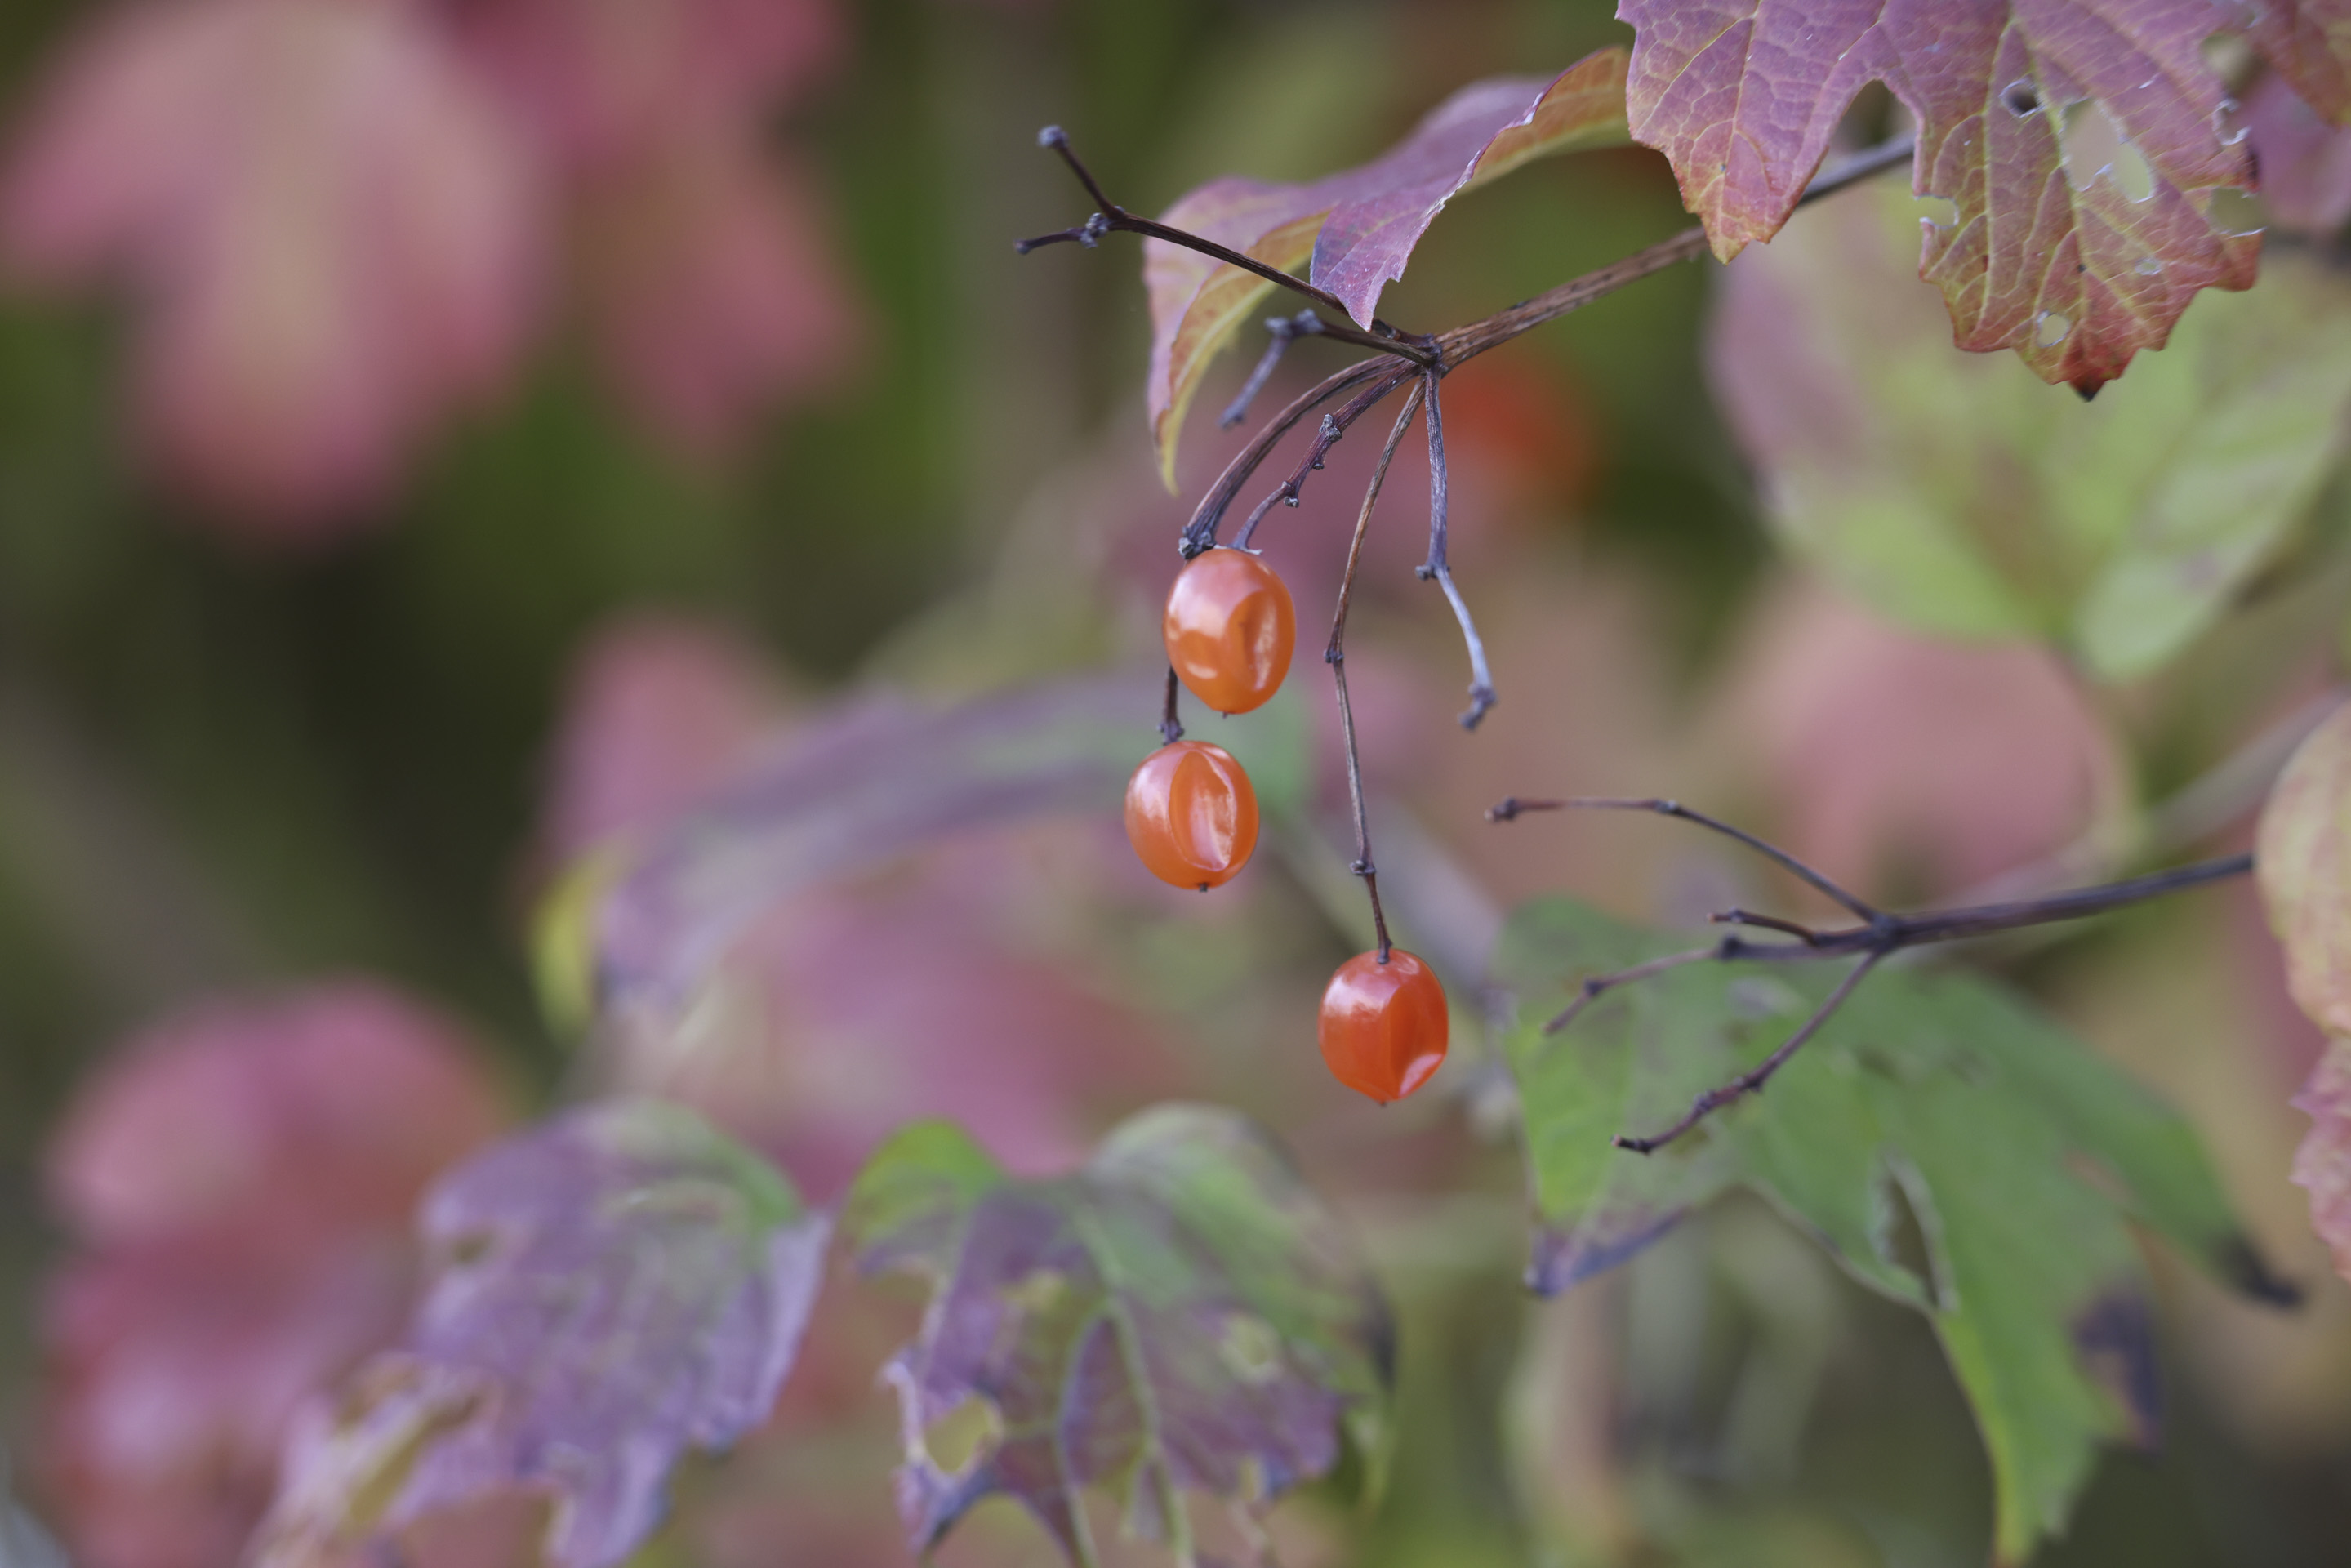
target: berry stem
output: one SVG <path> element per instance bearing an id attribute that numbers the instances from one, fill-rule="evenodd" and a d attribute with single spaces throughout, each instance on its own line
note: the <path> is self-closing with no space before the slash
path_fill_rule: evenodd
<path id="1" fill-rule="evenodd" d="M 1325 658 L 1333 673 L 1357 841 L 1357 857 L 1351 868 L 1364 881 L 1374 918 L 1378 961 L 1384 965 L 1393 947 L 1379 898 L 1357 743 L 1344 668 L 1344 633 L 1353 585 L 1370 519 L 1393 458 L 1427 389 L 1416 385 L 1405 401 L 1383 447 L 1359 511 L 1340 589 Z"/>
<path id="2" fill-rule="evenodd" d="M 1291 475 L 1254 508 L 1235 538 L 1235 548 L 1249 549 L 1260 521 L 1278 501 L 1296 507 L 1308 476 L 1322 467 L 1327 454 L 1356 420 L 1412 377 L 1408 373 L 1379 382 L 1357 395 L 1335 412 L 1324 415 L 1312 440 Z"/>
<path id="3" fill-rule="evenodd" d="M 1185 731 L 1178 716 L 1179 678 L 1172 664 L 1168 667 L 1163 717 L 1159 727 L 1164 744 L 1172 744 L 1183 737 Z"/>
<path id="4" fill-rule="evenodd" d="M 1437 365 L 1423 373 L 1430 470 L 1430 541 L 1426 563 L 1417 570 L 1420 578 L 1437 581 L 1457 618 L 1470 662 L 1469 706 L 1458 718 L 1464 728 L 1473 730 L 1498 700 L 1482 641 L 1449 570 L 1449 487 L 1439 391 L 1443 367 Z"/>

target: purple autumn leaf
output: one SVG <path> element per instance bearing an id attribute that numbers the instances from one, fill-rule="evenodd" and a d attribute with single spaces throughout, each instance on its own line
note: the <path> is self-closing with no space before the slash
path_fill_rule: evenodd
<path id="1" fill-rule="evenodd" d="M 253 1557 L 259 1568 L 308 1568 L 350 1546 L 486 1494 L 520 1488 L 553 1497 L 545 1560 L 557 1568 L 606 1568 L 623 1560 L 660 1522 L 668 1473 L 687 1448 L 723 1448 L 764 1421 L 794 1357 L 819 1284 L 828 1228 L 774 1169 L 682 1108 L 653 1102 L 612 1102 L 580 1109 L 494 1147 L 449 1176 L 427 1199 L 421 1222 L 438 1265 L 403 1344 L 364 1367 L 331 1429 L 297 1441 Z"/>
<path id="2" fill-rule="evenodd" d="M 1235 177 L 1215 180 L 1180 197 L 1162 219 L 1286 270 L 1311 260 L 1309 281 L 1336 297 L 1359 324 L 1370 326 L 1385 283 L 1399 278 L 1417 241 L 1451 197 L 1544 154 L 1625 141 L 1625 51 L 1614 47 L 1595 52 L 1553 78 L 1500 78 L 1470 84 L 1431 110 L 1405 140 L 1373 162 L 1303 184 L 1280 184 Z M 1173 458 L 1184 415 L 1208 363 L 1272 285 L 1238 268 L 1156 239 L 1144 242 L 1144 275 L 1155 333 L 1146 386 L 1148 409 L 1165 477 L 1173 487 Z"/>
<path id="3" fill-rule="evenodd" d="M 692 1000 L 717 961 L 759 916 L 788 896 L 821 881 L 871 868 L 946 835 L 1075 810 L 1113 809 L 1132 766 L 1148 748 L 1148 717 L 1156 711 L 1158 676 L 1138 672 L 1034 686 L 933 712 L 886 696 L 852 706 L 799 735 L 791 747 L 745 772 L 735 783 L 645 839 L 600 912 L 593 959 L 607 1010 L 644 1019 L 672 1018 Z"/>
<path id="4" fill-rule="evenodd" d="M 979 1500 L 1001 1492 L 1029 1507 L 1078 1563 L 1096 1561 L 1081 1490 L 1098 1486 L 1117 1496 L 1130 1529 L 1190 1554 L 1184 1493 L 1207 1494 L 1255 1509 L 1338 1463 L 1343 1432 L 1374 1459 L 1391 1374 L 1391 1327 L 1386 1307 L 1345 1231 L 1262 1131 L 1235 1113 L 1173 1104 L 1143 1113 L 1116 1128 L 1079 1172 L 1044 1182 L 1011 1180 L 954 1124 L 917 1124 L 876 1154 L 849 1199 L 842 1226 L 866 1272 L 910 1272 L 927 1280 L 933 1294 L 921 1333 L 886 1370 L 900 1399 L 907 1457 L 898 1474 L 900 1509 L 914 1549 L 925 1552 Z M 945 1470 L 928 1452 L 925 1433 L 975 1399 L 991 1412 L 990 1437 L 961 1470 Z"/>

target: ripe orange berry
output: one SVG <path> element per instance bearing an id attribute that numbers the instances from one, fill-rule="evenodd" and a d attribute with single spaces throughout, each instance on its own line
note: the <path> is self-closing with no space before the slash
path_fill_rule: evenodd
<path id="1" fill-rule="evenodd" d="M 1130 779 L 1123 817 L 1129 839 L 1144 865 L 1159 878 L 1174 885 L 1204 891 L 1227 882 L 1241 869 L 1254 849 L 1259 831 L 1259 810 L 1249 777 L 1237 760 L 1220 747 L 1204 742 L 1185 740 L 1166 745 L 1147 757 Z"/>
<path id="2" fill-rule="evenodd" d="M 1248 712 L 1264 704 L 1280 685 L 1290 664 L 1295 643 L 1295 613 L 1290 595 L 1277 573 L 1259 558 L 1238 549 L 1217 548 L 1196 557 L 1177 577 L 1166 605 L 1163 631 L 1169 661 L 1186 685 L 1214 710 L 1228 714 Z"/>
<path id="3" fill-rule="evenodd" d="M 1325 1063 L 1340 1082 L 1384 1104 L 1410 1094 L 1441 1066 L 1447 1051 L 1448 1020 L 1442 984 L 1418 957 L 1400 948 L 1392 948 L 1384 964 L 1375 951 L 1361 954 L 1343 964 L 1330 980 L 1321 1005 L 1318 1036 Z"/>

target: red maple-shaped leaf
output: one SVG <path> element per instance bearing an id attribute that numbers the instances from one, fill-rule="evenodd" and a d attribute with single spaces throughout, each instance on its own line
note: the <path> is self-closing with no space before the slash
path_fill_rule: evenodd
<path id="1" fill-rule="evenodd" d="M 2197 290 L 2250 287 L 2257 268 L 2258 235 L 2233 232 L 2213 211 L 2219 192 L 2254 184 L 2252 162 L 2202 46 L 2215 32 L 2243 26 L 2256 43 L 2305 60 L 2296 29 L 2320 28 L 2319 6 L 2225 7 L 2204 0 L 1622 0 L 1619 15 L 1638 29 L 1628 84 L 1628 118 L 1635 139 L 1664 150 L 1721 259 L 1773 235 L 1787 219 L 1858 90 L 1882 81 L 1918 122 L 1914 189 L 1953 204 L 1950 221 L 1927 223 L 1921 275 L 1943 291 L 1959 347 L 1980 351 L 2013 347 L 2042 378 L 2088 392 L 2120 373 L 2138 350 L 2158 348 Z"/>

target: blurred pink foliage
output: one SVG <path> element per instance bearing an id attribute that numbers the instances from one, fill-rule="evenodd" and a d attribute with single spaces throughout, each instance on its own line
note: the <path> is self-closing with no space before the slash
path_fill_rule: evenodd
<path id="1" fill-rule="evenodd" d="M 211 1004 L 154 1027 L 132 1041 L 86 1087 L 69 1112 L 47 1165 L 54 1202 L 80 1247 L 52 1282 L 43 1329 L 51 1376 L 37 1451 L 78 1561 L 89 1568 L 223 1568 L 235 1562 L 272 1488 L 280 1448 L 297 1411 L 400 1329 L 415 1268 L 410 1211 L 432 1176 L 495 1135 L 505 1117 L 499 1100 L 453 1025 L 382 987 L 358 980 L 318 986 L 280 998 Z"/>
<path id="2" fill-rule="evenodd" d="M 781 734 L 789 710 L 783 686 L 753 645 L 739 635 L 684 616 L 639 612 L 608 622 L 576 655 L 547 779 L 540 838 L 549 853 L 563 861 L 683 809 Z"/>
<path id="3" fill-rule="evenodd" d="M 142 429 L 160 464 L 247 534 L 292 538 L 333 531 L 385 499 L 423 434 L 450 411 L 510 385 L 520 353 L 559 298 L 577 298 L 605 364 L 629 402 L 667 436 L 705 452 L 726 444 L 769 395 L 804 384 L 838 363 L 854 330 L 846 288 L 815 236 L 821 226 L 800 177 L 761 145 L 765 116 L 840 52 L 829 0 L 184 0 L 125 6 L 102 16 L 64 48 L 0 178 L 0 253 L 32 278 L 116 277 L 141 300 L 136 397 Z"/>
<path id="4" fill-rule="evenodd" d="M 880 876 L 826 884 L 787 896 L 723 961 L 707 1005 L 657 1040 L 620 1032 L 607 1063 L 613 1086 L 679 1099 L 768 1152 L 820 1202 L 838 1195 L 873 1145 L 904 1121 L 952 1114 L 1015 1170 L 1053 1169 L 1080 1156 L 1110 1112 L 1178 1085 L 1147 1022 L 1080 983 L 1073 967 L 1017 940 L 1021 894 L 1057 874 L 1052 857 L 1124 860 L 1118 837 L 1047 828 L 1029 835 L 985 835 L 930 851 Z M 575 854 L 670 818 L 793 733 L 777 678 L 741 641 L 679 620 L 617 622 L 580 653 L 549 785 L 542 841 L 556 855 Z"/>
<path id="5" fill-rule="evenodd" d="M 2055 851 L 2085 828 L 2115 770 L 2095 716 L 2055 654 L 2031 643 L 1952 642 L 1904 631 L 1826 591 L 1803 588 L 1765 612 L 1736 699 L 1771 789 L 1785 804 L 1781 841 L 1801 857 L 1858 890 L 1885 889 L 1889 874 L 1910 879 L 1900 894 L 1950 894 Z"/>
<path id="6" fill-rule="evenodd" d="M 2243 120 L 2257 156 L 2262 203 L 2274 225 L 2292 233 L 2331 235 L 2351 218 L 2351 131 L 2327 123 L 2279 78 L 2272 75 L 2258 84 L 2247 98 Z"/>

